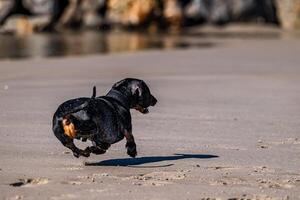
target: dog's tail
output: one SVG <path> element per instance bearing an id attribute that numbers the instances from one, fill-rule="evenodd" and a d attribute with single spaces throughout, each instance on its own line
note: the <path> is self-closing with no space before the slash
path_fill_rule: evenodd
<path id="1" fill-rule="evenodd" d="M 87 107 L 89 104 L 91 99 L 95 99 L 96 95 L 96 86 L 93 87 L 93 92 L 90 100 L 88 100 L 82 104 L 71 109 L 69 109 L 66 111 L 62 111 L 60 114 L 61 117 L 65 117 L 67 115 L 80 111 Z"/>
<path id="2" fill-rule="evenodd" d="M 91 97 L 93 100 L 96 96 L 96 86 L 93 87 L 93 92 Z"/>

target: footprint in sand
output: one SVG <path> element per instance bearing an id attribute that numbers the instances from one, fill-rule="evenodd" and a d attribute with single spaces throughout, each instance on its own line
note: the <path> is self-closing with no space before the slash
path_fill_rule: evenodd
<path id="1" fill-rule="evenodd" d="M 261 187 L 266 188 L 284 189 L 289 189 L 294 187 L 296 186 L 290 183 L 292 182 L 286 181 L 279 181 L 263 179 L 258 179 L 257 181 Z"/>
<path id="2" fill-rule="evenodd" d="M 247 181 L 244 179 L 237 177 L 224 177 L 218 180 L 214 180 L 210 182 L 210 185 L 225 185 L 223 186 L 228 185 L 230 186 L 235 185 L 247 185 Z"/>
<path id="3" fill-rule="evenodd" d="M 267 141 L 258 140 L 257 144 L 257 148 L 264 149 L 266 149 L 274 145 L 276 146 L 281 145 L 298 145 L 300 144 L 300 140 L 297 138 L 284 138 L 284 139 L 276 141 L 272 141 L 266 142 Z"/>
<path id="4" fill-rule="evenodd" d="M 262 141 L 263 140 L 258 140 L 257 143 L 257 145 L 256 145 L 258 149 L 265 149 L 269 148 L 269 145 Z"/>
<path id="5" fill-rule="evenodd" d="M 84 182 L 76 181 L 65 181 L 61 182 L 62 184 L 75 185 L 82 185 L 83 183 Z"/>
<path id="6" fill-rule="evenodd" d="M 160 186 L 170 184 L 174 182 L 172 181 L 180 180 L 186 178 L 186 172 L 182 171 L 182 172 L 175 171 L 173 172 L 154 172 L 147 174 L 142 174 L 137 176 L 131 177 L 139 182 L 132 183 L 135 185 L 152 186 Z"/>
<path id="7" fill-rule="evenodd" d="M 5 199 L 8 200 L 19 200 L 24 199 L 24 196 L 22 195 L 16 195 L 16 196 L 9 198 Z"/>
<path id="8" fill-rule="evenodd" d="M 17 187 L 30 186 L 43 185 L 48 183 L 49 181 L 49 179 L 45 178 L 37 178 L 33 179 L 30 178 L 26 179 L 20 179 L 16 182 L 9 184 L 10 186 Z"/>
<path id="9" fill-rule="evenodd" d="M 95 182 L 96 179 L 95 179 L 94 175 L 89 176 L 91 175 L 86 175 L 84 176 L 77 176 L 77 178 L 83 180 L 91 182 Z"/>
<path id="10" fill-rule="evenodd" d="M 78 177 L 71 180 L 66 181 L 62 181 L 61 184 L 76 185 L 88 184 L 95 183 L 96 181 L 96 177 L 95 179 L 94 175 L 86 175 L 82 176 L 76 176 Z"/>
<path id="11" fill-rule="evenodd" d="M 71 199 L 75 199 L 79 197 L 73 194 L 63 194 L 59 196 L 56 196 L 50 197 L 50 200 L 60 200 Z"/>
<path id="12" fill-rule="evenodd" d="M 201 198 L 201 200 L 275 200 L 282 199 L 282 198 L 273 197 L 267 196 L 261 195 L 263 196 L 255 196 L 251 197 L 247 195 L 243 195 L 242 197 L 238 197 L 224 198 L 226 199 L 222 198 L 211 198 L 209 197 Z M 284 198 L 284 200 L 290 199 L 288 197 L 286 198 Z"/>

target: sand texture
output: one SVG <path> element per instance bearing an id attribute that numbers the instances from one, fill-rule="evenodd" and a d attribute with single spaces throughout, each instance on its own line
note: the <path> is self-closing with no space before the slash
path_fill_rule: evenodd
<path id="1" fill-rule="evenodd" d="M 207 49 L 200 49 L 153 51 L 95 56 L 7 61 L 0 61 L 0 199 L 47 199 L 51 200 L 86 199 L 108 199 L 112 200 L 137 199 L 161 200 L 170 199 L 190 200 L 251 199 L 265 200 L 284 199 L 300 199 L 300 41 L 293 39 L 267 39 L 249 40 L 222 41 Z M 134 77 L 146 80 L 159 103 L 146 116 L 132 110 L 133 130 L 138 150 L 138 157 L 134 159 L 127 157 L 125 149 L 125 140 L 113 145 L 106 154 L 76 159 L 54 136 L 51 129 L 51 122 L 53 114 L 59 104 L 68 99 L 92 95 L 92 86 L 96 84 L 99 95 L 106 93 L 115 82 L 126 77 Z"/>

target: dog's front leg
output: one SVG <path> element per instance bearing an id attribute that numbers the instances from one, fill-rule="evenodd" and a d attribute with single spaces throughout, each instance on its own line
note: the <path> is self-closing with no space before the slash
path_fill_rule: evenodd
<path id="1" fill-rule="evenodd" d="M 131 132 L 127 131 L 125 131 L 124 135 L 127 141 L 126 143 L 127 153 L 128 155 L 132 157 L 136 157 L 137 153 L 136 145 L 134 139 L 134 137 Z"/>
<path id="2" fill-rule="evenodd" d="M 79 158 L 80 156 L 89 157 L 91 152 L 90 153 L 89 149 L 82 150 L 76 147 L 74 143 L 72 142 L 74 141 L 71 142 L 64 145 L 71 150 L 72 150 L 73 154 L 76 158 Z"/>

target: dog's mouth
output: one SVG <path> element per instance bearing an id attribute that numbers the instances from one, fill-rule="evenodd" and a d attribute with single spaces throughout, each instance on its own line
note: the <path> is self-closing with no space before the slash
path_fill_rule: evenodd
<path id="1" fill-rule="evenodd" d="M 148 108 L 143 108 L 143 107 L 138 105 L 138 106 L 135 107 L 135 109 L 144 114 L 150 113 L 149 112 Z"/>

